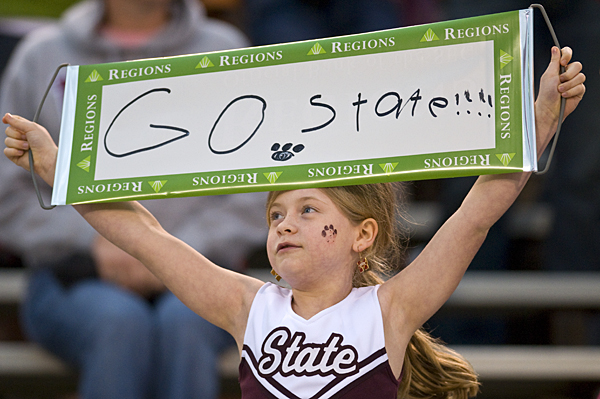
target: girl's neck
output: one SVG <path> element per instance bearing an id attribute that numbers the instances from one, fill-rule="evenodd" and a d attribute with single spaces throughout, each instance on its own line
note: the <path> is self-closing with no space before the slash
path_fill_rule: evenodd
<path id="1" fill-rule="evenodd" d="M 351 284 L 341 287 L 329 287 L 316 291 L 305 291 L 297 289 L 292 289 L 292 310 L 301 317 L 307 320 L 322 311 L 331 307 L 340 302 L 348 296 L 352 289 Z"/>

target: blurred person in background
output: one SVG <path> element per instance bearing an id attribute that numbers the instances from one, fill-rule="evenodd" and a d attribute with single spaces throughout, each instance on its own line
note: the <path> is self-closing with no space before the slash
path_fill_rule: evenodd
<path id="1" fill-rule="evenodd" d="M 19 40 L 19 38 L 9 32 L 6 32 L 0 29 L 0 76 L 1 76 L 12 52 Z"/>
<path id="2" fill-rule="evenodd" d="M 205 321 L 186 307 L 136 260 L 97 235 L 71 207 L 58 207 L 51 211 L 41 210 L 29 175 L 7 166 L 3 156 L 0 165 L 0 242 L 20 255 L 31 272 L 28 289 L 21 314 L 23 329 L 28 337 L 75 366 L 80 371 L 79 394 L 82 399 L 99 398 L 216 398 L 218 393 L 217 355 L 234 342 L 228 334 Z M 68 9 L 57 24 L 33 32 L 21 41 L 6 68 L 0 89 L 0 109 L 2 113 L 18 110 L 26 117 L 32 117 L 57 66 L 66 62 L 74 65 L 91 64 L 221 50 L 248 46 L 247 40 L 238 30 L 223 22 L 207 18 L 203 6 L 196 0 L 87 0 Z M 266 225 L 262 209 L 266 197 L 263 193 L 145 201 L 147 206 L 167 230 L 213 260 L 238 270 L 242 268 L 249 253 L 266 241 Z M 39 120 L 58 140 L 65 76 L 64 69 L 51 90 Z M 50 189 L 44 186 L 43 197 L 50 198 Z M 235 247 L 223 245 L 235 241 Z"/>
<path id="3" fill-rule="evenodd" d="M 261 45 L 360 33 L 391 28 L 399 27 L 400 9 L 398 3 L 393 0 L 245 0 L 249 35 L 254 45 Z"/>

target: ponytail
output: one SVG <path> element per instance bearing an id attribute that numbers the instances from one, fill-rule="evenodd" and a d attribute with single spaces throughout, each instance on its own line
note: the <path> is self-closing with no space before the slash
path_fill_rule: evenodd
<path id="1" fill-rule="evenodd" d="M 476 395 L 479 390 L 479 384 L 476 373 L 470 363 L 460 355 L 446 346 L 423 330 L 419 329 L 415 333 L 408 344 L 404 358 L 404 365 L 400 385 L 398 391 L 398 399 L 424 399 L 428 398 L 453 399 L 467 399 Z"/>

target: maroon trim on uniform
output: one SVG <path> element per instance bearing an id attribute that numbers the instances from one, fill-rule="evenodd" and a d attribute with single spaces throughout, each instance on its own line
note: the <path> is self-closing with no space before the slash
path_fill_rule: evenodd
<path id="1" fill-rule="evenodd" d="M 277 399 L 277 397 L 267 390 L 258 380 L 252 371 L 245 357 L 242 357 L 239 368 L 239 379 L 242 395 L 242 399 Z M 271 379 L 270 383 L 289 399 L 300 399 L 275 381 Z"/>
<path id="2" fill-rule="evenodd" d="M 270 384 L 280 392 L 284 394 L 287 398 L 294 399 L 301 399 L 288 390 L 271 376 L 271 377 L 264 378 Z M 243 349 L 246 353 L 252 363 L 255 370 L 258 370 L 258 362 L 255 357 L 249 346 L 243 344 Z M 272 395 L 258 380 L 247 363 L 245 366 L 248 370 L 250 377 L 253 381 L 264 389 L 270 395 Z M 241 369 L 244 365 L 243 362 L 240 365 L 240 375 L 241 373 Z M 246 360 L 243 356 L 241 360 Z M 242 391 L 243 395 L 245 393 Z"/>
<path id="3" fill-rule="evenodd" d="M 399 383 L 394 376 L 388 361 L 386 361 L 348 385 L 331 397 L 331 399 L 361 399 L 373 397 L 373 393 L 377 392 L 377 399 L 396 399 Z"/>
<path id="4" fill-rule="evenodd" d="M 348 385 L 332 396 L 332 398 L 341 398 L 348 399 L 369 397 L 375 392 L 380 392 L 383 387 L 387 387 L 386 392 L 381 392 L 385 395 L 379 397 L 384 398 L 389 392 L 390 398 L 396 399 L 396 394 L 399 383 L 394 376 L 388 361 L 386 361 L 360 377 Z M 247 358 L 243 356 L 240 365 L 240 384 L 242 388 L 243 399 L 247 399 L 264 398 L 268 399 L 275 398 L 258 380 L 252 371 L 247 361 L 248 358 L 256 370 L 258 367 L 258 363 L 250 348 L 245 344 L 242 349 L 246 352 Z M 265 380 L 289 399 L 301 399 L 279 383 L 272 377 L 265 378 Z M 309 399 L 318 399 L 344 380 L 347 376 L 339 376 L 333 380 L 313 396 Z M 365 359 L 358 364 L 359 370 L 386 354 L 384 347 Z"/>
<path id="5" fill-rule="evenodd" d="M 319 391 L 318 393 L 314 395 L 311 399 L 315 399 L 319 398 L 326 393 L 332 389 L 338 384 L 343 381 L 346 377 L 344 374 L 343 376 L 339 376 L 333 380 Z M 383 348 L 378 351 L 373 353 L 373 354 L 362 361 L 358 363 L 358 368 L 359 372 L 364 367 L 386 354 L 385 348 Z M 353 382 L 348 386 L 351 386 L 361 381 L 373 371 L 371 371 L 361 376 Z M 381 364 L 384 365 L 389 364 L 389 362 L 387 361 Z M 378 370 L 377 366 L 374 370 Z M 333 397 L 336 397 L 336 393 Z M 345 388 L 341 390 L 344 391 Z"/>

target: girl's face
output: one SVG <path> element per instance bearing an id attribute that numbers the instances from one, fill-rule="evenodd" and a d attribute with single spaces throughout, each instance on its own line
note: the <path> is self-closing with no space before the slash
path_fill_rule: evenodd
<path id="1" fill-rule="evenodd" d="M 271 265 L 293 288 L 308 289 L 317 284 L 339 278 L 347 279 L 351 282 L 357 256 L 353 248 L 360 229 L 349 221 L 325 193 L 318 189 L 303 189 L 282 193 L 276 198 L 269 211 L 270 225 L 267 243 L 267 251 Z"/>

